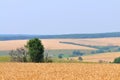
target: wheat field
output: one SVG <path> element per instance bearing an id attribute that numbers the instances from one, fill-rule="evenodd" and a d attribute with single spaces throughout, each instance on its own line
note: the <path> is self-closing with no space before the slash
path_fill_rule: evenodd
<path id="1" fill-rule="evenodd" d="M 62 41 L 66 41 L 75 40 L 73 39 L 42 39 L 42 42 L 46 50 L 47 49 L 52 50 L 56 49 L 54 50 L 59 49 L 76 49 L 89 50 L 95 50 L 97 49 L 82 46 L 73 45 L 69 44 L 63 44 L 58 42 Z M 24 47 L 24 45 L 26 45 L 28 40 L 12 40 L 10 41 L 0 41 L 0 50 L 13 50 L 17 48 Z"/>
<path id="2" fill-rule="evenodd" d="M 96 64 L 88 63 L 90 64 L 80 63 L 51 63 L 45 64 L 47 63 L 0 63 L 0 80 L 120 80 L 120 65 L 114 64 Z"/>
<path id="3" fill-rule="evenodd" d="M 96 50 L 96 49 L 88 47 L 82 46 L 80 46 L 68 44 L 58 43 L 61 42 L 71 42 L 79 44 L 93 45 L 98 46 L 110 46 L 108 45 L 120 46 L 120 38 L 119 37 L 117 38 L 101 38 L 87 39 L 41 39 L 43 44 L 45 47 L 45 49 L 50 49 L 48 50 L 55 49 L 75 49 L 90 50 Z M 29 40 L 11 40 L 9 41 L 0 41 L 0 50 L 10 50 L 22 47 L 24 47 L 24 46 L 27 42 Z"/>
<path id="4" fill-rule="evenodd" d="M 71 42 L 79 44 L 82 44 L 96 46 L 120 46 L 120 37 L 115 37 L 117 38 L 99 38 L 85 39 L 77 39 L 69 40 L 71 39 L 67 40 L 65 41 L 67 42 Z"/>

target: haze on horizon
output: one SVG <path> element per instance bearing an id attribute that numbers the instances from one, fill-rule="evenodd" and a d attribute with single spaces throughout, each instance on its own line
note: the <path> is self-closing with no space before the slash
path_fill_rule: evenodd
<path id="1" fill-rule="evenodd" d="M 118 0 L 1 0 L 0 3 L 0 34 L 37 34 L 46 35 L 58 34 L 62 34 L 81 33 L 94 33 L 113 32 L 120 32 L 120 1 Z"/>

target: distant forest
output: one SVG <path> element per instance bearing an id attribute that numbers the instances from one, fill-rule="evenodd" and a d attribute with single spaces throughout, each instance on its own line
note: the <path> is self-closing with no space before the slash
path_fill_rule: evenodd
<path id="1" fill-rule="evenodd" d="M 86 38 L 102 38 L 115 37 L 120 37 L 120 32 L 114 32 L 110 33 L 102 33 L 88 34 L 70 34 L 56 35 L 33 35 L 19 34 L 0 34 L 0 39 L 1 41 L 6 40 L 21 40 L 34 38 L 47 39 L 66 39 L 70 38 L 73 39 Z"/>

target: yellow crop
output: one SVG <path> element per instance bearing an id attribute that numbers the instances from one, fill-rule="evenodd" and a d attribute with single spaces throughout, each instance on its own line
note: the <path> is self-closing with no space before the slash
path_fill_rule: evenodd
<path id="1" fill-rule="evenodd" d="M 49 63 L 48 64 L 44 63 L 0 63 L 0 80 L 120 80 L 120 65 L 114 64 L 93 64 L 91 63 L 87 64 L 86 62 L 86 64 L 80 63 Z"/>

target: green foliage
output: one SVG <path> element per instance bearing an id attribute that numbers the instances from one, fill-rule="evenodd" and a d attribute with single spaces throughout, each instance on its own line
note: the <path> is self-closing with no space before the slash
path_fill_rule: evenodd
<path id="1" fill-rule="evenodd" d="M 58 58 L 62 59 L 64 56 L 64 54 L 60 54 L 59 53 Z"/>
<path id="2" fill-rule="evenodd" d="M 96 50 L 91 51 L 90 55 L 91 54 L 96 54 L 100 53 L 113 52 L 119 52 L 120 50 L 120 46 L 115 46 L 111 45 L 107 46 L 96 46 L 92 45 L 82 44 L 71 42 L 64 42 L 60 41 L 60 43 L 67 44 L 75 45 L 80 46 L 82 46 L 98 49 Z M 78 51 L 74 51 L 73 54 L 74 55 L 78 56 L 77 55 L 79 54 Z M 83 55 L 85 54 L 81 54 L 81 56 Z M 88 52 L 87 51 L 87 53 L 88 53 Z"/>
<path id="3" fill-rule="evenodd" d="M 48 59 L 44 62 L 48 63 L 52 63 L 53 62 L 52 58 L 46 58 Z"/>
<path id="4" fill-rule="evenodd" d="M 35 38 L 30 40 L 27 42 L 26 48 L 28 49 L 28 53 L 30 56 L 31 61 L 34 62 L 44 62 L 44 53 L 43 55 L 44 51 L 44 46 L 42 45 L 41 40 L 37 39 L 39 38 Z"/>
<path id="5" fill-rule="evenodd" d="M 80 52 L 79 50 L 75 50 L 74 52 L 73 50 L 73 56 L 83 56 L 84 53 Z"/>
<path id="6" fill-rule="evenodd" d="M 10 57 L 8 56 L 0 56 L 0 62 L 9 62 L 10 61 Z"/>
<path id="7" fill-rule="evenodd" d="M 114 63 L 120 63 L 120 57 L 116 57 L 118 58 L 115 58 Z"/>

